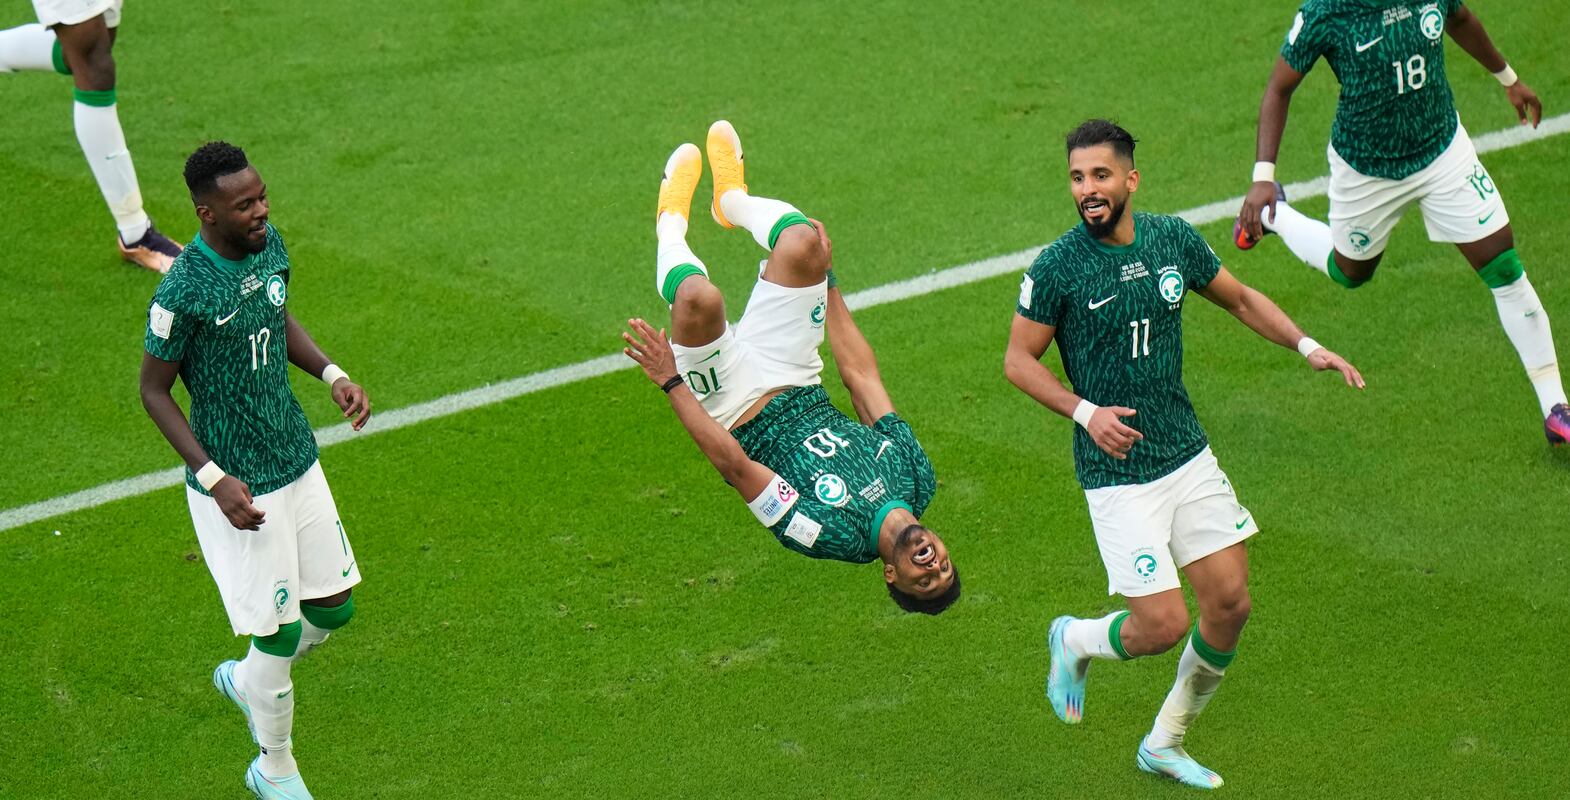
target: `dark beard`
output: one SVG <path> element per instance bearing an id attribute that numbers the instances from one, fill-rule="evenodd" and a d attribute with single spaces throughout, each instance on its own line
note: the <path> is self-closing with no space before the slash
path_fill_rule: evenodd
<path id="1" fill-rule="evenodd" d="M 1082 220 L 1090 236 L 1098 240 L 1106 238 L 1112 235 L 1117 225 L 1120 221 L 1126 209 L 1126 201 L 1114 203 L 1108 199 L 1109 214 L 1107 222 L 1098 224 L 1092 222 L 1086 218 L 1083 209 L 1078 209 Z"/>

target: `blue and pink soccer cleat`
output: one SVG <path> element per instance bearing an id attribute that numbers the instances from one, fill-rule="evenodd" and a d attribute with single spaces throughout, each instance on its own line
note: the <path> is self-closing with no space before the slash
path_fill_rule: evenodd
<path id="1" fill-rule="evenodd" d="M 1563 445 L 1570 441 L 1570 407 L 1561 402 L 1553 407 L 1544 423 L 1544 429 L 1547 440 L 1553 446 Z"/>

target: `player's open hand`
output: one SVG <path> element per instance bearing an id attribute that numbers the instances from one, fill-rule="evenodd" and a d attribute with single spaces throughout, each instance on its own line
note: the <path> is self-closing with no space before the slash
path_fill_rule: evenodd
<path id="1" fill-rule="evenodd" d="M 234 528 L 243 530 L 258 531 L 265 518 L 265 513 L 252 504 L 253 498 L 247 484 L 233 475 L 225 475 L 212 487 L 211 495 L 222 512 Z"/>
<path id="2" fill-rule="evenodd" d="M 1339 371 L 1345 379 L 1348 386 L 1352 386 L 1359 389 L 1365 389 L 1365 382 L 1359 371 L 1342 357 L 1324 347 L 1320 347 L 1309 354 L 1307 359 L 1311 367 L 1317 371 L 1334 370 Z"/>
<path id="3" fill-rule="evenodd" d="M 1123 460 L 1136 442 L 1143 439 L 1142 433 L 1124 424 L 1120 418 L 1134 416 L 1137 412 L 1131 408 L 1111 406 L 1105 406 L 1097 409 L 1092 415 L 1086 427 L 1096 445 L 1113 458 Z"/>
<path id="4" fill-rule="evenodd" d="M 1542 105 L 1536 93 L 1522 81 L 1518 81 L 1505 89 L 1509 101 L 1516 110 L 1521 124 L 1529 124 L 1536 129 L 1542 117 Z"/>
<path id="5" fill-rule="evenodd" d="M 663 385 L 671 378 L 678 375 L 673 351 L 666 337 L 664 330 L 657 330 L 641 319 L 632 319 L 627 322 L 634 333 L 623 332 L 622 337 L 628 345 L 623 351 L 625 355 L 637 362 L 651 381 L 658 385 Z"/>
<path id="6" fill-rule="evenodd" d="M 1267 181 L 1256 181 L 1250 186 L 1238 215 L 1238 223 L 1250 239 L 1257 241 L 1265 235 L 1261 219 L 1261 210 L 1268 210 L 1268 218 L 1273 225 L 1275 221 L 1275 208 L 1277 196 L 1275 183 Z"/>
<path id="7" fill-rule="evenodd" d="M 331 388 L 332 397 L 344 412 L 346 418 L 352 418 L 352 428 L 356 431 L 361 430 L 371 415 L 371 405 L 363 388 L 346 378 L 339 378 Z"/>

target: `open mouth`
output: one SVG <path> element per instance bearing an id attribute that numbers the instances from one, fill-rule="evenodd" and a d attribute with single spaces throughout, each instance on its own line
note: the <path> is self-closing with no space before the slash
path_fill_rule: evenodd
<path id="1" fill-rule="evenodd" d="M 1108 211 L 1109 207 L 1105 200 L 1098 199 L 1089 199 L 1081 203 L 1081 210 L 1084 215 L 1088 217 L 1098 215 Z"/>
<path id="2" fill-rule="evenodd" d="M 919 566 L 927 566 L 933 563 L 937 556 L 935 547 L 930 543 L 926 543 L 916 550 L 911 557 L 911 562 Z"/>

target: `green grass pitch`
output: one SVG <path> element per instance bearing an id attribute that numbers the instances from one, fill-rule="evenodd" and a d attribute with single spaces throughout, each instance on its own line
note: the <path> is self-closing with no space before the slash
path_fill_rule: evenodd
<path id="1" fill-rule="evenodd" d="M 265 178 L 295 262 L 290 308 L 384 411 L 614 351 L 626 317 L 665 318 L 653 286 L 653 212 L 659 170 L 671 148 L 726 117 L 743 133 L 753 190 L 792 201 L 830 226 L 842 285 L 858 290 L 1050 241 L 1076 220 L 1063 177 L 1061 134 L 1087 116 L 1114 116 L 1141 138 L 1139 208 L 1167 213 L 1240 194 L 1247 186 L 1258 100 L 1293 2 L 1119 4 L 904 2 L 211 3 L 135 0 L 116 48 L 122 117 L 150 212 L 165 232 L 187 242 L 197 228 L 179 176 L 184 156 L 210 137 L 243 145 Z M 874 568 L 811 562 L 779 547 L 714 475 L 642 375 L 622 372 L 326 449 L 322 456 L 363 570 L 358 620 L 297 668 L 296 754 L 317 797 L 1181 797 L 1187 792 L 1136 771 L 1133 752 L 1169 686 L 1176 654 L 1093 668 L 1084 725 L 1060 725 L 1041 695 L 1048 619 L 1113 609 L 1070 461 L 1069 427 L 1006 384 L 1000 364 L 1018 278 L 1009 275 L 860 313 L 895 401 L 930 451 L 942 485 L 926 520 L 950 541 L 967 596 L 940 619 L 903 616 L 886 600 Z M 1187 383 L 1219 457 L 1264 530 L 1250 545 L 1255 611 L 1234 666 L 1187 743 L 1241 797 L 1564 797 L 1570 454 L 1545 448 L 1531 391 L 1483 287 L 1453 248 L 1428 244 L 1415 212 L 1401 225 L 1375 282 L 1349 293 L 1298 264 L 1276 239 L 1245 255 L 1228 245 L 1229 221 L 1202 228 L 1227 265 L 1365 371 L 1367 392 L 1350 391 L 1201 302 L 1187 312 Z M 196 546 L 181 490 L 170 489 L 0 532 L 0 798 L 236 797 L 252 749 L 238 715 L 208 685 L 214 663 L 240 654 Z M 0 75 L 0 510 L 171 466 L 176 458 L 140 409 L 134 385 L 153 277 L 118 262 L 108 217 L 72 134 L 69 84 L 57 75 Z M 1483 156 L 1506 199 L 1526 266 L 1570 354 L 1566 135 Z M 1570 105 L 1560 0 L 1475 3 L 1475 11 L 1553 116 Z M 1322 64 L 1297 95 L 1280 169 L 1288 181 L 1321 176 L 1335 87 Z M 758 253 L 750 238 L 709 224 L 701 193 L 690 239 L 739 313 Z M 1450 44 L 1449 75 L 1474 136 L 1515 122 L 1494 80 Z M 296 373 L 298 394 L 316 425 L 336 418 L 325 389 Z M 0 27 L 32 21 L 26 3 L 8 3 Z"/>

